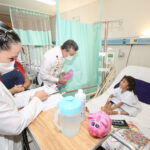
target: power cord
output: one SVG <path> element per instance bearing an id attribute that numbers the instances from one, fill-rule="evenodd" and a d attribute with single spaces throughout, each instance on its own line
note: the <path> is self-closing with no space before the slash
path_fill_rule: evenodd
<path id="1" fill-rule="evenodd" d="M 127 67 L 130 56 L 133 45 L 132 43 L 131 45 L 127 59 L 126 63 L 126 67 Z"/>

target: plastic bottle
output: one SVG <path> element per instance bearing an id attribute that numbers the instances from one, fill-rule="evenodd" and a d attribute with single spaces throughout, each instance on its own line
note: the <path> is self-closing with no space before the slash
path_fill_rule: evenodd
<path id="1" fill-rule="evenodd" d="M 86 101 L 86 97 L 85 92 L 84 94 L 82 89 L 78 89 L 78 91 L 75 95 L 75 97 L 81 100 L 82 102 L 81 115 L 82 121 L 85 120 L 85 107 Z"/>

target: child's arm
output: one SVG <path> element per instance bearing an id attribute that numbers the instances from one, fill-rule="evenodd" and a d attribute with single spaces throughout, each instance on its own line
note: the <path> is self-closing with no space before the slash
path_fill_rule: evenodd
<path id="1" fill-rule="evenodd" d="M 102 108 L 101 106 L 101 110 L 105 112 L 110 109 L 111 109 L 112 103 L 108 100 L 113 97 L 115 96 L 112 94 L 108 97 L 108 99 L 106 103 Z"/>
<path id="2" fill-rule="evenodd" d="M 114 110 L 121 107 L 121 106 L 125 103 L 121 102 L 111 108 L 113 110 Z"/>

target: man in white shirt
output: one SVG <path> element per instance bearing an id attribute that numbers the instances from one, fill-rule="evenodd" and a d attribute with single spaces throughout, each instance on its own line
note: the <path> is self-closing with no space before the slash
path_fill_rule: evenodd
<path id="1" fill-rule="evenodd" d="M 60 74 L 64 75 L 65 74 L 62 69 L 64 64 L 65 59 L 70 60 L 71 60 L 76 53 L 77 49 L 78 51 L 78 46 L 76 42 L 72 40 L 68 40 L 61 46 L 55 47 L 46 52 L 44 55 L 43 61 L 41 65 L 40 72 L 38 78 L 38 80 L 39 84 L 43 84 L 55 89 L 57 88 L 57 83 L 65 84 L 67 81 L 63 79 L 65 78 L 62 76 L 60 79 L 59 76 Z"/>

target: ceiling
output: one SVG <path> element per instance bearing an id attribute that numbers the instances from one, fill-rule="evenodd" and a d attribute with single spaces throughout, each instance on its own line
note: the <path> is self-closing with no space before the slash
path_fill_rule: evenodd
<path id="1" fill-rule="evenodd" d="M 56 6 L 46 4 L 39 2 L 35 0 L 0 0 L 0 14 L 9 14 L 9 8 L 8 6 L 24 9 L 37 12 L 48 14 L 52 16 L 54 16 L 56 13 Z M 58 0 L 59 2 L 59 10 L 61 13 L 64 12 L 72 10 L 83 6 L 93 2 L 97 0 Z"/>

